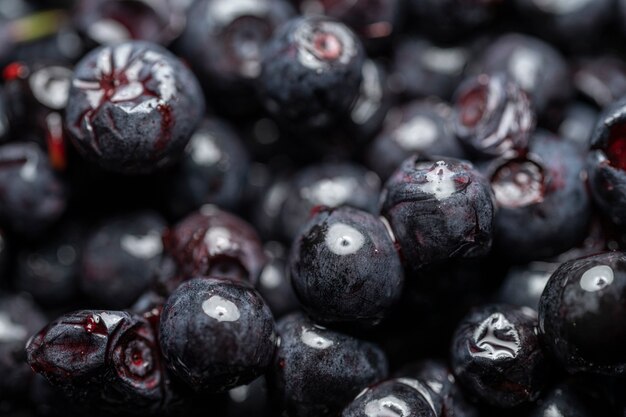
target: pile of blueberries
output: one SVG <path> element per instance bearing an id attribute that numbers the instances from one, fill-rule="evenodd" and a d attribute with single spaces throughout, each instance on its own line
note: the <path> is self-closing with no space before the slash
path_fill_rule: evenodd
<path id="1" fill-rule="evenodd" d="M 0 416 L 429 417 L 624 417 L 626 411 L 626 0 L 0 0 Z"/>

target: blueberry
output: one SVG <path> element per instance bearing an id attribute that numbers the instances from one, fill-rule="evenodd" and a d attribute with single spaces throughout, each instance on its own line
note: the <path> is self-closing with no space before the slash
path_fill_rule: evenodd
<path id="1" fill-rule="evenodd" d="M 262 57 L 262 69 L 259 79 L 259 90 L 265 106 L 271 113 L 292 125 L 301 128 L 325 128 L 337 122 L 339 116 L 348 114 L 358 95 L 362 76 L 362 67 L 365 59 L 362 45 L 358 39 L 345 25 L 323 17 L 304 17 L 290 20 L 278 29 L 264 50 Z"/>
<path id="2" fill-rule="evenodd" d="M 563 56 L 555 48 L 539 39 L 521 34 L 514 33 L 504 35 L 496 39 L 484 52 L 478 66 L 481 72 L 493 74 L 504 72 L 522 88 L 530 97 L 531 103 L 540 115 L 547 111 L 560 106 L 569 100 L 573 92 L 568 65 Z"/>
<path id="3" fill-rule="evenodd" d="M 535 114 L 528 95 L 518 84 L 505 74 L 499 73 L 490 75 L 483 74 L 467 80 L 457 88 L 456 94 L 454 124 L 457 135 L 468 150 L 481 157 L 492 157 L 525 150 L 535 126 Z"/>
<path id="4" fill-rule="evenodd" d="M 357 324 L 366 326 L 378 324 L 398 300 L 402 292 L 404 277 L 401 263 L 392 240 L 383 222 L 373 215 L 356 209 L 346 207 L 334 209 L 323 209 L 306 224 L 292 246 L 289 264 L 292 284 L 304 308 L 315 321 L 324 324 Z"/>
<path id="5" fill-rule="evenodd" d="M 287 0 L 260 0 L 252 3 L 245 0 L 200 0 L 189 10 L 187 26 L 180 41 L 182 51 L 201 75 L 213 87 L 229 93 L 233 90 L 238 90 L 244 86 L 250 87 L 252 82 L 258 77 L 261 71 L 261 52 L 277 28 L 295 15 L 292 7 Z"/>
<path id="6" fill-rule="evenodd" d="M 240 202 L 248 173 L 249 169 L 249 157 L 241 139 L 231 127 L 219 119 L 205 119 L 192 136 L 185 150 L 185 154 L 178 168 L 172 172 L 167 172 L 165 180 L 167 204 L 171 213 L 177 217 L 181 217 L 207 203 L 214 204 L 224 208 L 236 208 Z"/>
<path id="7" fill-rule="evenodd" d="M 400 41 L 398 45 L 394 48 L 393 63 L 389 81 L 391 90 L 403 97 L 410 99 L 416 99 L 425 97 L 434 96 L 447 100 L 451 98 L 454 90 L 461 80 L 471 57 L 471 51 L 468 46 L 456 44 L 436 44 L 426 39 L 410 37 Z"/>
<path id="8" fill-rule="evenodd" d="M 192 213 L 164 234 L 164 252 L 172 258 L 177 269 L 176 276 L 172 277 L 166 277 L 168 281 L 164 283 L 168 291 L 172 292 L 181 281 L 198 276 L 222 277 L 245 280 L 255 285 L 267 260 L 260 240 L 254 229 L 240 218 L 221 210 L 214 206 L 205 205 L 197 212 Z"/>
<path id="9" fill-rule="evenodd" d="M 163 252 L 162 234 L 166 226 L 165 222 L 158 214 L 147 212 L 130 213 L 120 217 L 108 220 L 91 233 L 84 246 L 81 264 L 80 286 L 84 294 L 106 308 L 127 308 L 153 283 L 160 265 Z"/>
<path id="10" fill-rule="evenodd" d="M 149 173 L 175 162 L 182 156 L 185 147 L 204 112 L 204 102 L 200 88 L 193 74 L 172 54 L 160 46 L 146 42 L 132 41 L 110 46 L 97 48 L 85 56 L 76 66 L 70 92 L 65 121 L 72 140 L 79 152 L 89 160 L 108 170 L 124 173 Z"/>
<path id="11" fill-rule="evenodd" d="M 9 228 L 18 233 L 30 237 L 35 237 L 41 234 L 58 220 L 66 209 L 68 192 L 66 184 L 56 174 L 52 169 L 45 153 L 34 143 L 21 142 L 8 144 L 0 146 L 0 218 Z"/>
<path id="12" fill-rule="evenodd" d="M 591 137 L 587 164 L 588 168 L 590 186 L 594 200 L 604 215 L 616 224 L 623 225 L 626 213 L 626 154 L 626 100 L 620 100 L 605 109 L 599 117 Z"/>
<path id="13" fill-rule="evenodd" d="M 617 319 L 622 313 L 623 305 L 620 301 L 626 290 L 626 256 L 621 252 L 595 255 L 563 263 L 551 276 L 541 297 L 539 309 L 540 323 L 539 330 L 544 341 L 568 372 L 586 372 L 610 375 L 623 375 L 626 371 L 626 364 L 623 351 L 626 341 L 626 331 Z"/>
<path id="14" fill-rule="evenodd" d="M 451 356 L 451 364 L 455 375 L 468 393 L 486 403 L 497 407 L 508 408 L 536 400 L 544 386 L 547 373 L 547 364 L 537 334 L 537 312 L 529 308 L 504 305 L 488 305 L 473 310 L 461 321 L 453 337 Z"/>
<path id="15" fill-rule="evenodd" d="M 539 300 L 548 281 L 553 272 L 558 268 L 559 263 L 549 262 L 532 262 L 526 265 L 511 268 L 504 279 L 497 298 L 499 302 L 522 307 L 528 307 L 538 311 L 539 305 Z"/>
<path id="16" fill-rule="evenodd" d="M 594 58 L 588 58 L 577 60 L 574 65 L 573 78 L 576 89 L 581 95 L 594 103 L 601 108 L 608 106 L 626 94 L 626 65 L 620 57 L 612 55 L 601 55 Z"/>
<path id="17" fill-rule="evenodd" d="M 256 287 L 272 311 L 274 317 L 279 318 L 289 313 L 299 310 L 300 306 L 287 272 L 287 262 L 286 255 L 287 249 L 277 242 L 268 242 L 265 246 L 265 250 L 269 258 L 260 275 Z"/>
<path id="18" fill-rule="evenodd" d="M 416 269 L 425 265 L 444 261 L 450 258 L 467 258 L 485 255 L 490 249 L 491 245 L 494 210 L 490 188 L 486 180 L 474 168 L 470 163 L 452 159 L 444 159 L 436 161 L 421 161 L 416 157 L 408 158 L 386 183 L 381 198 L 381 213 L 387 219 L 400 246 L 404 260 L 411 269 Z"/>
<path id="19" fill-rule="evenodd" d="M 242 385 L 238 387 L 231 389 L 228 393 L 227 417 L 248 417 L 252 415 L 260 417 L 271 417 L 271 410 L 267 387 L 266 378 L 261 376 L 247 385 Z"/>
<path id="20" fill-rule="evenodd" d="M 332 208 L 344 205 L 376 213 L 381 184 L 380 180 L 376 174 L 359 165 L 351 163 L 322 163 L 307 167 L 295 174 L 287 191 L 285 200 L 282 206 L 281 217 L 282 221 L 279 227 L 287 241 L 293 240 L 299 231 L 309 218 L 312 210 L 317 206 L 324 206 Z"/>
<path id="21" fill-rule="evenodd" d="M 28 245 L 20 251 L 17 260 L 17 277 L 15 285 L 19 290 L 28 292 L 40 304 L 47 307 L 63 307 L 75 300 L 78 293 L 78 280 L 81 254 L 84 241 L 82 226 L 72 222 L 62 222 L 53 234 L 33 244 Z"/>
<path id="22" fill-rule="evenodd" d="M 291 417 L 325 417 L 337 414 L 363 389 L 387 377 L 387 363 L 384 353 L 375 345 L 316 325 L 300 313 L 295 313 L 285 317 L 278 322 L 277 329 L 280 336 L 280 344 L 277 351 L 273 368 L 270 373 L 270 391 L 285 411 L 284 415 Z"/>
<path id="23" fill-rule="evenodd" d="M 570 140 L 583 149 L 587 149 L 589 140 L 592 134 L 597 121 L 599 117 L 598 111 L 588 104 L 580 102 L 575 102 L 566 108 L 563 117 L 558 126 L 558 135 L 566 140 Z"/>
<path id="24" fill-rule="evenodd" d="M 90 40 L 99 44 L 107 44 L 134 39 L 156 42 L 167 44 L 180 34 L 185 22 L 183 8 L 174 0 L 129 1 L 119 0 L 78 0 L 74 8 L 73 19 L 75 26 Z"/>
<path id="25" fill-rule="evenodd" d="M 396 378 L 411 378 L 422 382 L 434 395 L 432 396 L 434 404 L 441 403 L 441 415 L 448 417 L 478 417 L 478 410 L 465 399 L 460 387 L 450 370 L 444 362 L 437 360 L 422 360 L 405 366 L 395 373 Z"/>
<path id="26" fill-rule="evenodd" d="M 140 407 L 147 413 L 156 412 L 164 401 L 166 378 L 163 372 L 160 355 L 155 335 L 147 322 L 140 318 L 124 312 L 85 310 L 67 314 L 52 322 L 29 340 L 26 349 L 29 363 L 36 372 L 41 374 L 55 386 L 63 390 L 77 404 L 83 403 L 95 408 L 101 406 L 111 410 L 127 407 Z"/>
<path id="27" fill-rule="evenodd" d="M 541 401 L 536 404 L 526 416 L 529 417 L 547 417 L 554 416 L 583 417 L 590 417 L 598 414 L 601 410 L 598 408 L 594 409 L 585 401 L 583 397 L 572 384 L 564 383 L 557 386 L 547 393 Z"/>
<path id="28" fill-rule="evenodd" d="M 2 295 L 0 299 L 0 373 L 2 377 L 0 384 L 0 402 L 6 401 L 13 402 L 26 395 L 33 375 L 26 361 L 24 346 L 29 336 L 41 328 L 45 323 L 45 319 L 42 313 L 34 303 L 27 297 L 15 295 Z"/>
<path id="29" fill-rule="evenodd" d="M 268 368 L 273 358 L 277 340 L 272 313 L 258 293 L 245 283 L 211 278 L 199 278 L 184 283 L 172 294 L 164 305 L 160 323 L 161 347 L 168 366 L 180 378 L 195 390 L 206 390 L 221 391 L 249 383 L 264 373 Z"/>
<path id="30" fill-rule="evenodd" d="M 427 158 L 432 157 L 447 157 L 460 158 L 464 157 L 464 153 L 449 121 L 453 110 L 445 103 L 429 99 L 414 101 L 391 109 L 386 118 L 384 128 L 377 136 L 368 151 L 367 158 L 369 166 L 373 169 L 383 178 L 388 178 L 402 162 L 415 153 Z"/>
<path id="31" fill-rule="evenodd" d="M 532 138 L 527 157 L 497 161 L 488 170 L 498 209 L 495 219 L 494 246 L 500 254 L 519 262 L 530 261 L 557 255 L 581 242 L 587 233 L 591 215 L 590 198 L 585 184 L 583 155 L 573 143 L 539 130 Z"/>
<path id="32" fill-rule="evenodd" d="M 435 408 L 433 396 L 429 389 L 421 382 L 415 379 L 405 378 L 396 378 L 378 384 L 364 390 L 342 412 L 341 417 L 384 417 L 392 415 L 400 415 L 404 417 L 437 417 L 441 415 L 439 410 Z"/>

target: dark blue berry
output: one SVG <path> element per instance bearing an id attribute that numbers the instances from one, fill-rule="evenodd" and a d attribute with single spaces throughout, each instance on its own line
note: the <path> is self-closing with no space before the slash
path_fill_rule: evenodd
<path id="1" fill-rule="evenodd" d="M 613 375 L 623 375 L 626 370 L 626 357 L 623 350 L 626 345 L 626 331 L 620 321 L 625 308 L 622 300 L 626 293 L 626 256 L 620 252 L 596 255 L 565 262 L 551 276 L 541 297 L 539 309 L 539 329 L 544 341 L 568 372 L 586 372 Z"/>
<path id="2" fill-rule="evenodd" d="M 407 265 L 413 269 L 454 258 L 466 258 L 484 255 L 489 251 L 491 245 L 494 210 L 491 191 L 486 179 L 468 162 L 451 159 L 445 159 L 430 161 L 422 161 L 417 157 L 408 158 L 386 183 L 381 197 L 382 205 L 381 213 L 388 221 L 401 248 L 403 257 Z"/>
<path id="3" fill-rule="evenodd" d="M 347 115 L 358 96 L 362 77 L 362 67 L 365 59 L 362 45 L 358 39 L 345 25 L 323 17 L 302 17 L 291 20 L 279 28 L 264 50 L 262 58 L 262 69 L 259 80 L 259 88 L 262 99 L 267 109 L 274 115 L 299 128 L 325 128 L 337 122 L 340 115 Z"/>
<path id="4" fill-rule="evenodd" d="M 452 339 L 451 364 L 455 375 L 469 394 L 483 402 L 497 407 L 508 408 L 535 400 L 539 395 L 544 386 L 547 373 L 547 364 L 537 334 L 537 312 L 524 306 L 520 308 L 506 305 L 488 305 L 471 311 L 460 323 Z"/>
<path id="5" fill-rule="evenodd" d="M 181 379 L 195 390 L 221 391 L 249 383 L 264 373 L 271 363 L 275 351 L 277 338 L 271 311 L 257 292 L 244 282 L 210 278 L 198 278 L 184 283 L 170 296 L 163 307 L 160 323 L 161 348 L 169 368 Z"/>
<path id="6" fill-rule="evenodd" d="M 72 83 L 65 119 L 70 136 L 78 151 L 90 161 L 108 170 L 125 173 L 149 173 L 175 162 L 182 156 L 184 148 L 204 113 L 204 99 L 195 76 L 172 54 L 160 46 L 146 42 L 132 41 L 96 49 L 85 56 L 76 66 Z"/>
<path id="7" fill-rule="evenodd" d="M 157 214 L 150 212 L 138 212 L 109 220 L 93 231 L 87 239 L 83 250 L 81 266 L 80 286 L 84 294 L 105 308 L 127 308 L 153 283 L 160 265 L 163 252 L 162 234 L 166 227 L 165 221 Z"/>
<path id="8" fill-rule="evenodd" d="M 574 84 L 579 94 L 591 101 L 601 108 L 611 105 L 615 101 L 621 99 L 626 93 L 626 66 L 624 62 L 619 56 L 604 54 L 597 57 L 580 59 L 574 62 L 574 72 L 573 76 Z"/>
<path id="9" fill-rule="evenodd" d="M 281 319 L 277 325 L 280 341 L 273 368 L 270 374 L 270 391 L 284 410 L 285 415 L 291 417 L 327 417 L 337 414 L 363 389 L 387 377 L 387 363 L 384 353 L 375 345 L 316 325 L 300 313 L 295 313 Z"/>
<path id="10" fill-rule="evenodd" d="M 599 113 L 595 108 L 588 104 L 581 102 L 575 102 L 566 108 L 558 127 L 558 136 L 573 142 L 582 149 L 587 149 L 589 144 L 589 139 L 592 134 L 597 121 L 599 117 Z"/>
<path id="11" fill-rule="evenodd" d="M 582 417 L 589 417 L 599 415 L 605 415 L 599 406 L 595 409 L 591 407 L 580 392 L 572 384 L 564 383 L 558 385 L 546 394 L 525 416 L 530 417 L 549 417 L 553 416 Z"/>
<path id="12" fill-rule="evenodd" d="M 499 302 L 522 307 L 525 306 L 537 311 L 539 307 L 539 301 L 545 287 L 550 277 L 559 265 L 558 263 L 550 262 L 532 262 L 526 265 L 511 268 L 504 279 L 497 298 Z"/>
<path id="13" fill-rule="evenodd" d="M 345 207 L 334 209 L 323 209 L 306 224 L 292 246 L 289 264 L 291 279 L 294 289 L 307 313 L 316 321 L 323 324 L 349 324 L 372 325 L 379 323 L 398 300 L 402 292 L 404 277 L 401 263 L 394 244 L 384 224 L 374 215 L 355 209 Z"/>
<path id="14" fill-rule="evenodd" d="M 287 269 L 287 249 L 277 242 L 268 242 L 265 246 L 265 250 L 269 258 L 260 275 L 256 287 L 272 311 L 274 317 L 279 318 L 289 313 L 299 310 L 300 306 L 289 277 Z"/>

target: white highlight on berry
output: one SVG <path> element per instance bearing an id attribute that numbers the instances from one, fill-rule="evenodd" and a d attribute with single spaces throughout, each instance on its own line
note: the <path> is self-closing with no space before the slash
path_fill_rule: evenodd
<path id="1" fill-rule="evenodd" d="M 220 322 L 232 322 L 237 321 L 240 317 L 240 312 L 237 306 L 232 302 L 224 298 L 217 295 L 213 295 L 202 303 L 202 308 L 205 314 L 214 319 Z"/>
<path id="2" fill-rule="evenodd" d="M 0 312 L 0 342 L 8 342 L 19 341 L 23 340 L 28 336 L 28 332 L 26 328 L 18 324 L 14 323 L 8 315 L 4 312 Z"/>
<path id="3" fill-rule="evenodd" d="M 302 327 L 301 335 L 301 339 L 304 344 L 313 348 L 321 350 L 326 349 L 333 345 L 334 343 L 333 341 L 323 337 L 314 331 L 305 327 Z"/>
<path id="4" fill-rule="evenodd" d="M 599 265 L 591 268 L 583 273 L 579 283 L 582 289 L 589 292 L 596 292 L 601 290 L 610 285 L 614 279 L 614 273 L 611 267 L 606 265 Z"/>
<path id="5" fill-rule="evenodd" d="M 421 191 L 433 195 L 438 200 L 442 200 L 446 199 L 456 192 L 457 188 L 454 181 L 454 172 L 450 170 L 445 161 L 438 161 L 435 165 L 426 175 L 427 182 L 419 187 Z"/>
<path id="6" fill-rule="evenodd" d="M 327 246 L 332 252 L 338 255 L 347 255 L 355 253 L 362 247 L 365 241 L 364 235 L 351 226 L 341 223 L 338 223 L 331 225 L 327 232 L 325 240 Z"/>
<path id="7" fill-rule="evenodd" d="M 161 236 L 157 231 L 152 231 L 144 235 L 134 235 L 128 234 L 121 237 L 120 242 L 121 247 L 127 252 L 135 257 L 143 259 L 149 259 L 154 257 L 162 252 L 163 248 Z"/>
<path id="8" fill-rule="evenodd" d="M 393 395 L 388 395 L 388 396 L 368 402 L 365 406 L 363 410 L 366 416 L 371 417 L 377 417 L 382 415 L 392 417 L 406 417 L 410 415 L 411 411 L 407 403 Z"/>

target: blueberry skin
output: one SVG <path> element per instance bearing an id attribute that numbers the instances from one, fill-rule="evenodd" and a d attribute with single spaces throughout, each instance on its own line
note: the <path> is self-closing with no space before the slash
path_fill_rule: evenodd
<path id="1" fill-rule="evenodd" d="M 550 417 L 550 415 L 558 416 L 558 415 L 570 417 L 590 417 L 598 414 L 599 409 L 593 409 L 581 398 L 581 394 L 575 390 L 571 384 L 563 383 L 554 388 L 544 396 L 545 397 L 524 416 L 529 417 Z"/>
<path id="2" fill-rule="evenodd" d="M 536 125 L 536 116 L 528 95 L 517 82 L 504 73 L 484 74 L 469 78 L 459 86 L 455 94 L 454 114 L 453 118 L 456 135 L 469 152 L 477 157 L 487 159 L 526 150 L 531 135 Z"/>
<path id="3" fill-rule="evenodd" d="M 437 360 L 424 360 L 403 366 L 395 375 L 396 378 L 410 378 L 415 379 L 423 383 L 433 393 L 432 400 L 433 404 L 440 407 L 438 414 L 447 417 L 478 417 L 478 410 L 466 400 L 460 387 L 451 371 L 444 362 Z"/>
<path id="4" fill-rule="evenodd" d="M 148 322 L 140 317 L 117 311 L 83 310 L 67 314 L 50 323 L 28 341 L 26 348 L 28 362 L 35 372 L 42 374 L 52 385 L 59 388 L 77 404 L 95 409 L 102 408 L 109 411 L 122 410 L 131 414 L 158 415 L 167 395 L 167 378 L 164 372 L 155 334 Z M 138 409 L 128 408 L 130 404 Z"/>
<path id="5" fill-rule="evenodd" d="M 524 159 L 495 162 L 493 166 L 487 170 L 493 188 L 498 209 L 495 219 L 494 249 L 501 255 L 516 262 L 526 262 L 555 256 L 581 242 L 586 235 L 591 217 L 591 203 L 584 179 L 585 169 L 583 155 L 576 145 L 543 131 L 538 131 L 531 140 L 528 157 Z M 512 175 L 519 166 L 532 168 L 527 181 L 519 183 Z"/>
<path id="6" fill-rule="evenodd" d="M 575 102 L 566 108 L 561 121 L 558 127 L 558 135 L 566 140 L 570 140 L 582 149 L 588 149 L 589 141 L 599 117 L 599 113 L 595 108 L 588 104 L 581 102 Z"/>
<path id="7" fill-rule="evenodd" d="M 214 204 L 224 208 L 233 209 L 237 207 L 242 199 L 250 164 L 249 156 L 238 134 L 227 123 L 215 118 L 204 120 L 192 136 L 185 150 L 184 156 L 179 166 L 175 171 L 166 173 L 165 181 L 167 205 L 170 213 L 176 217 L 181 217 L 197 209 L 204 204 Z"/>
<path id="8" fill-rule="evenodd" d="M 262 70 L 258 82 L 260 95 L 268 111 L 289 124 L 293 127 L 314 129 L 327 128 L 349 112 L 357 97 L 362 79 L 362 69 L 365 59 L 363 48 L 358 38 L 344 25 L 324 17 L 302 17 L 290 20 L 279 28 L 265 48 L 262 55 Z"/>
<path id="9" fill-rule="evenodd" d="M 609 106 L 615 101 L 620 100 L 626 93 L 626 66 L 621 58 L 617 56 L 607 54 L 592 58 L 580 59 L 574 62 L 574 70 L 573 79 L 577 92 L 585 98 L 591 101 L 601 108 Z"/>
<path id="10" fill-rule="evenodd" d="M 590 139 L 590 151 L 587 157 L 587 165 L 589 177 L 589 182 L 594 201 L 600 209 L 602 213 L 614 223 L 620 225 L 624 224 L 626 217 L 626 160 L 622 150 L 626 145 L 626 99 L 622 99 L 610 105 L 600 114 Z"/>
<path id="11" fill-rule="evenodd" d="M 221 90 L 238 89 L 244 85 L 250 87 L 261 71 L 261 53 L 264 47 L 270 40 L 275 30 L 292 17 L 295 13 L 288 1 L 282 0 L 262 0 L 251 3 L 244 0 L 201 0 L 189 9 L 187 25 L 180 40 L 181 52 L 192 64 L 204 81 Z"/>
<path id="12" fill-rule="evenodd" d="M 166 227 L 165 220 L 155 213 L 147 211 L 127 214 L 107 221 L 90 233 L 85 243 L 81 263 L 80 286 L 83 293 L 105 308 L 127 308 L 153 283 L 160 265 L 163 252 L 162 234 Z"/>
<path id="13" fill-rule="evenodd" d="M 125 174 L 147 174 L 174 163 L 181 158 L 186 145 L 204 113 L 204 101 L 200 87 L 195 77 L 178 58 L 160 46 L 148 42 L 130 41 L 124 43 L 97 48 L 85 56 L 75 68 L 66 111 L 65 121 L 71 140 L 81 155 L 104 169 Z"/>
<path id="14" fill-rule="evenodd" d="M 273 367 L 269 374 L 270 392 L 284 410 L 284 415 L 291 417 L 325 417 L 337 414 L 363 389 L 385 378 L 388 372 L 387 361 L 383 352 L 375 345 L 316 325 L 301 313 L 295 313 L 285 317 L 278 322 L 277 327 L 281 342 L 276 353 Z"/>
<path id="15" fill-rule="evenodd" d="M 401 262 L 391 239 L 385 226 L 377 217 L 366 212 L 346 207 L 334 209 L 322 209 L 306 224 L 292 246 L 289 262 L 290 278 L 296 294 L 306 312 L 317 322 L 328 325 L 349 324 L 368 326 L 378 324 L 390 309 L 398 300 L 402 292 L 404 277 Z"/>
<path id="16" fill-rule="evenodd" d="M 0 146 L 0 220 L 15 232 L 29 238 L 36 237 L 41 234 L 58 220 L 65 211 L 67 204 L 68 191 L 66 185 L 51 168 L 47 155 L 34 143 L 20 142 Z"/>
<path id="17" fill-rule="evenodd" d="M 550 278 L 541 297 L 539 308 L 539 329 L 542 339 L 569 373 L 583 372 L 607 375 L 623 375 L 626 371 L 626 358 L 623 352 L 626 345 L 626 332 L 618 319 L 624 312 L 622 300 L 626 293 L 626 255 L 621 252 L 594 255 L 563 263 Z"/>
<path id="18" fill-rule="evenodd" d="M 0 338 L 0 373 L 2 377 L 0 384 L 0 401 L 7 401 L 11 402 L 26 395 L 33 376 L 32 372 L 26 361 L 24 346 L 29 336 L 40 329 L 46 322 L 44 315 L 29 297 L 14 295 L 2 295 L 0 299 L 0 327 L 2 331 Z"/>
<path id="19" fill-rule="evenodd" d="M 200 210 L 189 215 L 164 233 L 163 239 L 165 254 L 170 257 L 176 270 L 173 275 L 164 277 L 162 284 L 168 293 L 174 290 L 182 281 L 199 276 L 221 277 L 248 281 L 254 286 L 258 282 L 259 276 L 267 260 L 261 241 L 256 232 L 250 225 L 240 218 L 211 205 L 204 205 Z"/>
<path id="20" fill-rule="evenodd" d="M 318 206 L 324 206 L 332 208 L 342 206 L 349 206 L 373 213 L 377 211 L 381 182 L 376 174 L 359 165 L 347 162 L 341 163 L 321 163 L 307 167 L 295 174 L 287 191 L 285 200 L 282 205 L 279 229 L 283 234 L 286 241 L 291 242 L 310 217 L 313 209 Z"/>
<path id="21" fill-rule="evenodd" d="M 78 282 L 81 254 L 84 242 L 83 229 L 79 224 L 62 222 L 56 230 L 50 236 L 22 249 L 17 258 L 17 278 L 15 284 L 18 290 L 30 293 L 40 305 L 47 307 L 65 307 L 74 300 L 78 293 Z"/>
<path id="22" fill-rule="evenodd" d="M 287 270 L 287 249 L 276 242 L 269 242 L 265 245 L 266 251 L 269 255 L 269 259 L 261 273 L 256 288 L 259 292 L 270 308 L 275 318 L 280 318 L 291 312 L 298 311 L 301 307 L 292 285 Z"/>
<path id="23" fill-rule="evenodd" d="M 469 258 L 484 255 L 490 250 L 491 244 L 494 209 L 490 187 L 484 177 L 468 162 L 451 159 L 445 159 L 423 162 L 417 157 L 411 157 L 405 161 L 387 182 L 381 195 L 381 213 L 388 221 L 400 247 L 405 264 L 411 269 L 417 269 L 425 265 L 439 262 L 454 258 Z"/>
<path id="24" fill-rule="evenodd" d="M 449 122 L 453 110 L 445 103 L 428 99 L 426 100 L 416 100 L 390 110 L 386 118 L 384 127 L 371 144 L 367 154 L 368 165 L 382 178 L 388 179 L 403 161 L 416 153 L 425 158 L 444 157 L 463 158 L 465 153 L 454 133 L 453 127 Z"/>
<path id="25" fill-rule="evenodd" d="M 537 311 L 539 307 L 540 298 L 547 283 L 550 277 L 560 264 L 553 262 L 532 262 L 526 265 L 512 267 L 505 277 L 497 297 L 498 302 L 521 307 L 525 306 Z"/>
<path id="26" fill-rule="evenodd" d="M 402 416 L 411 417 L 437 417 L 442 414 L 435 407 L 430 390 L 421 382 L 415 379 L 405 378 L 397 378 L 386 381 L 364 390 L 343 410 L 341 417 L 384 417 L 396 414 L 399 410 Z"/>
<path id="27" fill-rule="evenodd" d="M 479 71 L 483 73 L 495 74 L 499 72 L 504 72 L 524 90 L 528 93 L 533 106 L 539 114 L 566 103 L 572 95 L 573 91 L 568 64 L 558 50 L 540 39 L 518 33 L 510 33 L 497 38 L 485 51 L 478 64 Z"/>
<path id="28" fill-rule="evenodd" d="M 161 348 L 169 368 L 182 380 L 196 391 L 206 390 L 219 392 L 252 382 L 269 368 L 276 348 L 277 337 L 272 313 L 259 294 L 246 283 L 212 278 L 198 278 L 184 283 L 170 296 L 164 305 L 160 322 Z"/>
<path id="29" fill-rule="evenodd" d="M 487 305 L 473 310 L 462 320 L 453 336 L 451 351 L 451 364 L 455 375 L 467 392 L 487 404 L 503 408 L 510 408 L 535 400 L 540 394 L 545 383 L 547 366 L 536 331 L 537 321 L 537 312 L 529 308 L 504 305 Z"/>

